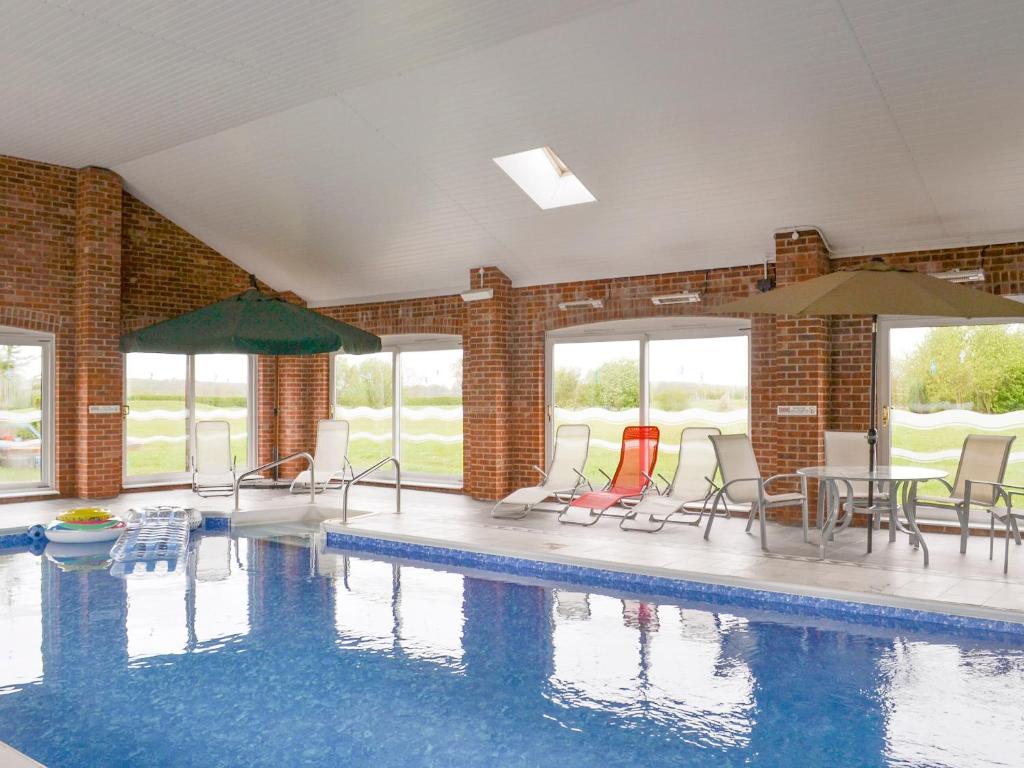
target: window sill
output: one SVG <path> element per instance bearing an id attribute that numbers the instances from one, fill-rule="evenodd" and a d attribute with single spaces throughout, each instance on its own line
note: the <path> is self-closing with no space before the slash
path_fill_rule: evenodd
<path id="1" fill-rule="evenodd" d="M 51 488 L 22 488 L 20 489 L 7 489 L 0 492 L 0 503 L 5 502 L 14 502 L 22 500 L 29 500 L 50 497 L 60 497 L 61 493 L 57 489 Z"/>

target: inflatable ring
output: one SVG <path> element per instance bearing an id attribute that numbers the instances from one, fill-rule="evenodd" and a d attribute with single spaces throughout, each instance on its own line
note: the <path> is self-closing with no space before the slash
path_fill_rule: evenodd
<path id="1" fill-rule="evenodd" d="M 63 544 L 90 543 L 105 541 L 112 541 L 118 538 L 126 527 L 124 522 L 118 519 L 112 525 L 98 526 L 77 526 L 58 521 L 54 521 L 46 526 L 45 533 L 47 540 Z"/>
<path id="2" fill-rule="evenodd" d="M 110 520 L 114 518 L 112 514 L 108 509 L 99 507 L 84 507 L 70 509 L 58 515 L 57 520 L 64 522 L 76 523 L 93 522 L 101 522 Z"/>

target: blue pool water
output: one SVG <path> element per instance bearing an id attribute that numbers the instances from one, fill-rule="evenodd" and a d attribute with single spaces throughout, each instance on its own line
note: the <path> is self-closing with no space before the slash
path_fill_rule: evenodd
<path id="1" fill-rule="evenodd" d="M 389 562 L 370 555 L 319 551 L 302 538 L 252 539 L 206 534 L 192 542 L 192 560 L 182 574 L 121 577 L 24 553 L 0 555 L 0 738 L 52 768 L 59 766 L 513 766 L 575 768 L 586 766 L 1020 766 L 1024 761 L 1024 640 L 1008 636 L 944 634 L 638 596 L 571 586 L 518 582 L 415 562 Z"/>

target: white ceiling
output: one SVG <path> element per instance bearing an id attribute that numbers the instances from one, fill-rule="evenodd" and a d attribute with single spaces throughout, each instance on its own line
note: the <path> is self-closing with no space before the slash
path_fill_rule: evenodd
<path id="1" fill-rule="evenodd" d="M 816 224 L 839 255 L 1024 238 L 1024 4 L 1018 0 L 633 0 L 407 0 L 400 2 L 334 0 L 4 0 L 0 39 L 0 153 L 75 166 L 104 165 L 122 174 L 131 192 L 269 283 L 319 303 L 444 292 L 467 286 L 469 268 L 494 263 L 521 284 L 755 263 L 765 257 L 776 227 Z M 548 144 L 599 199 L 591 205 L 540 211 L 490 158 Z"/>

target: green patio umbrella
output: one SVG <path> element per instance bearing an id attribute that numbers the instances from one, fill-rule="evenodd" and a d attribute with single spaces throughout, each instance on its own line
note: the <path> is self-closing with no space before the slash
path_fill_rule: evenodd
<path id="1" fill-rule="evenodd" d="M 269 355 L 310 355 L 341 350 L 349 354 L 364 354 L 381 351 L 381 341 L 379 337 L 316 312 L 259 292 L 254 277 L 250 276 L 252 288 L 235 296 L 122 336 L 120 346 L 121 352 L 145 352 L 187 354 L 234 353 Z"/>
<path id="2" fill-rule="evenodd" d="M 235 296 L 121 336 L 120 351 L 180 354 L 236 353 L 275 356 L 310 355 L 340 351 L 350 354 L 367 354 L 381 351 L 381 341 L 379 337 L 340 321 L 334 320 L 316 312 L 263 293 L 257 287 L 255 276 L 250 275 L 251 288 Z M 275 443 L 273 457 L 276 462 L 279 455 L 276 437 L 279 433 L 277 395 L 275 391 Z M 275 466 L 274 473 L 275 482 L 279 475 Z M 275 390 L 279 378 L 275 376 Z"/>
<path id="3" fill-rule="evenodd" d="M 934 316 L 961 318 L 1024 318 L 1024 304 L 973 288 L 939 279 L 916 270 L 892 266 L 877 258 L 860 267 L 838 271 L 708 309 L 714 314 L 763 314 L 801 316 L 871 315 L 871 356 L 868 441 L 869 445 L 869 468 L 874 470 L 876 455 L 876 379 L 877 315 Z M 870 495 L 874 484 L 869 484 Z"/>

